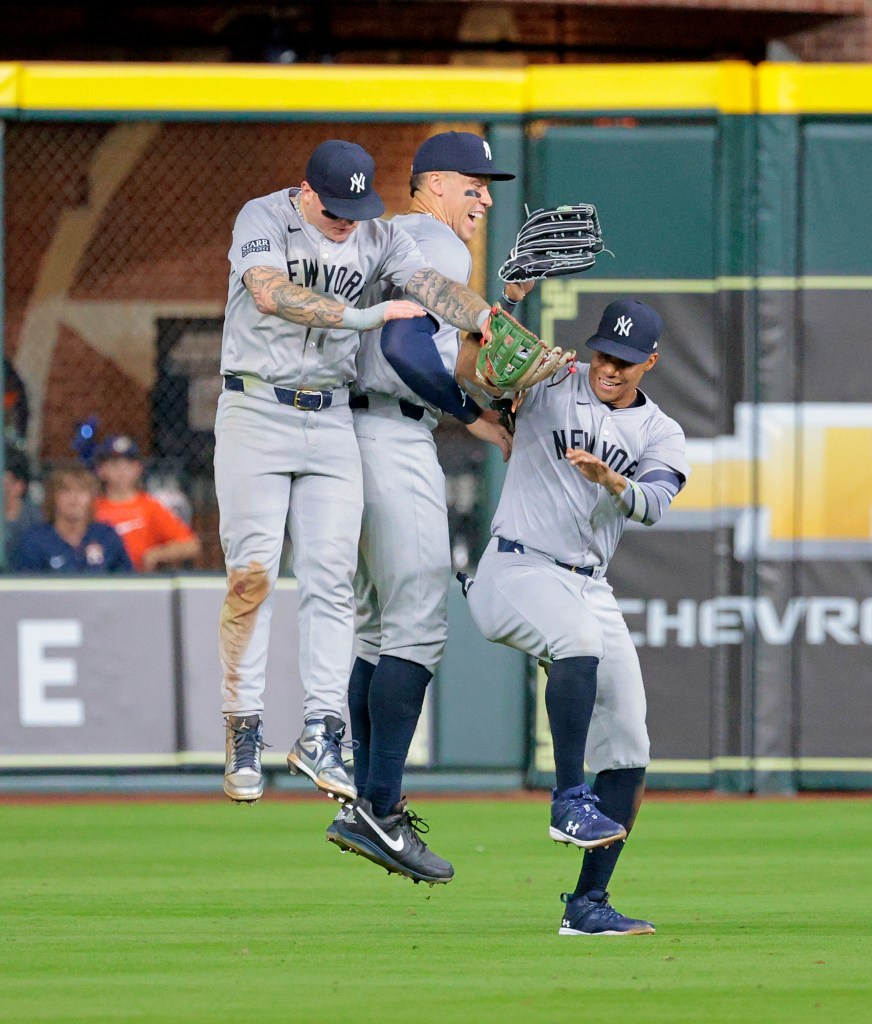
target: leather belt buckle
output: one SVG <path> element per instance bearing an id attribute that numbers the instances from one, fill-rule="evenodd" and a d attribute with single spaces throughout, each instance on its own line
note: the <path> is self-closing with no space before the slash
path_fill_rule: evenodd
<path id="1" fill-rule="evenodd" d="M 300 410 L 309 411 L 319 411 L 325 407 L 325 396 L 323 392 L 317 391 L 311 391 L 299 390 L 294 393 L 293 407 Z"/>

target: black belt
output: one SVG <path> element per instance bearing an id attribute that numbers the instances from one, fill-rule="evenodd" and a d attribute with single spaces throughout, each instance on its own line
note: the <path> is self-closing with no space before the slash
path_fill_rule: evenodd
<path id="1" fill-rule="evenodd" d="M 423 418 L 425 412 L 425 408 L 412 403 L 400 398 L 398 402 L 401 413 L 406 417 L 414 420 L 419 421 Z M 368 409 L 370 404 L 368 395 L 352 395 L 350 399 L 349 404 L 351 409 Z"/>
<path id="2" fill-rule="evenodd" d="M 525 550 L 524 545 L 515 541 L 511 541 L 501 537 L 497 537 L 498 543 L 498 551 L 524 554 Z M 574 573 L 585 576 L 593 576 L 596 567 L 590 566 L 577 566 L 562 562 L 555 559 L 555 564 Z"/>
<path id="3" fill-rule="evenodd" d="M 271 386 L 277 401 L 282 404 L 306 411 L 319 411 L 330 407 L 333 399 L 333 391 L 295 390 Z M 224 377 L 223 390 L 245 393 L 244 382 L 241 377 L 229 375 Z"/>

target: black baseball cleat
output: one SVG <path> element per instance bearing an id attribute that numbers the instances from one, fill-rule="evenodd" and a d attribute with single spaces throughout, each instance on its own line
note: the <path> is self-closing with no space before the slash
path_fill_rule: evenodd
<path id="1" fill-rule="evenodd" d="M 390 873 L 398 873 L 413 880 L 416 884 L 423 881 L 429 884 L 448 883 L 454 876 L 453 866 L 430 850 L 419 835 L 428 831 L 426 823 L 413 812 L 407 810 L 405 798 L 395 805 L 391 814 L 382 818 L 375 815 L 370 802 L 362 797 L 351 803 L 342 807 L 326 833 L 328 841 L 336 843 L 344 851 L 353 852 L 383 867 Z"/>
<path id="2" fill-rule="evenodd" d="M 574 845 L 586 849 L 601 847 L 626 838 L 627 834 L 625 827 L 611 820 L 596 809 L 598 799 L 585 784 L 558 794 L 556 789 L 552 791 L 551 825 L 549 831 L 550 837 L 556 842 Z"/>
<path id="3" fill-rule="evenodd" d="M 608 901 L 609 893 L 600 890 L 593 890 L 583 895 L 562 894 L 561 899 L 566 906 L 558 933 L 560 935 L 593 935 L 610 936 L 633 935 L 647 935 L 655 933 L 654 925 L 647 921 L 626 917 L 615 910 Z"/>

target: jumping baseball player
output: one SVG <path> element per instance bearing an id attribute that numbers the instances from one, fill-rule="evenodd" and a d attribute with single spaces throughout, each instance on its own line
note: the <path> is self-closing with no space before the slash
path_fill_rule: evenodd
<path id="1" fill-rule="evenodd" d="M 357 601 L 356 657 L 347 694 L 355 742 L 354 769 L 358 800 L 343 807 L 327 831 L 328 839 L 392 871 L 429 884 L 452 880 L 453 865 L 428 849 L 414 826 L 421 820 L 408 809 L 402 796 L 403 769 L 429 683 L 444 650 L 447 633 L 447 599 L 451 568 L 445 483 L 432 434 L 442 410 L 457 416 L 475 436 L 498 445 L 507 459 L 511 438 L 492 410 L 483 411 L 457 384 L 453 376 L 461 341 L 456 327 L 430 316 L 363 334 L 351 404 L 363 467 L 364 513 L 355 590 Z M 426 140 L 413 157 L 410 213 L 392 218 L 392 224 L 409 232 L 429 263 L 446 276 L 466 284 L 472 268 L 468 244 L 491 205 L 490 182 L 515 177 L 495 167 L 486 140 L 467 132 L 445 132 Z"/>
<path id="2" fill-rule="evenodd" d="M 288 756 L 290 770 L 307 774 L 319 789 L 340 799 L 353 799 L 357 792 L 342 763 L 343 716 L 353 644 L 353 584 L 363 500 L 360 461 L 348 400 L 361 330 L 374 329 L 391 320 L 424 316 L 420 303 L 463 330 L 487 330 L 488 303 L 430 267 L 411 238 L 400 227 L 378 219 L 385 207 L 373 187 L 374 161 L 359 145 L 332 139 L 312 151 L 302 185 L 249 201 L 237 217 L 229 257 L 231 267 L 221 358 L 223 385 L 216 420 L 215 478 L 228 580 L 219 629 L 226 736 L 225 793 L 236 802 L 253 802 L 262 795 L 263 691 L 273 594 L 286 522 L 293 546 L 293 569 L 299 585 L 300 672 L 305 692 L 304 729 Z M 367 306 L 363 298 L 378 281 L 402 288 L 408 297 Z"/>
<path id="3" fill-rule="evenodd" d="M 547 666 L 546 705 L 554 747 L 556 786 L 552 794 L 550 837 L 586 850 L 575 892 L 565 894 L 560 935 L 653 934 L 653 924 L 621 915 L 609 904 L 607 886 L 642 799 L 649 754 L 645 697 L 638 657 L 605 574 L 627 520 L 646 525 L 657 523 L 688 478 L 683 430 L 640 390 L 641 379 L 657 363 L 662 321 L 654 309 L 640 302 L 619 299 L 605 309 L 597 333 L 586 342 L 592 353 L 590 364 L 558 382 L 542 382 L 527 392 L 518 410 L 512 456 L 492 526 L 493 535 L 467 593 L 472 617 L 485 638 L 520 649 Z M 585 780 L 584 759 L 596 776 L 591 788 Z"/>

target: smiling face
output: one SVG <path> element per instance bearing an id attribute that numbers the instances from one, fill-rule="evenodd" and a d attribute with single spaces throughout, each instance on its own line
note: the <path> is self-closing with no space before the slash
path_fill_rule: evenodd
<path id="1" fill-rule="evenodd" d="M 432 174 L 439 179 L 438 186 L 441 190 L 441 199 L 445 222 L 464 242 L 468 242 L 473 236 L 488 209 L 493 205 L 489 190 L 491 179 L 486 176 L 468 176 L 459 172 L 443 171 Z"/>
<path id="2" fill-rule="evenodd" d="M 637 389 L 643 375 L 653 367 L 659 356 L 654 352 L 644 363 L 631 363 L 599 351 L 591 350 L 589 381 L 592 389 L 599 399 L 612 405 L 617 408 L 629 407 L 635 399 Z"/>
<path id="3" fill-rule="evenodd" d="M 303 215 L 305 220 L 314 227 L 326 238 L 337 243 L 345 241 L 359 226 L 359 222 L 345 219 L 338 219 L 330 216 L 319 196 L 305 180 L 301 185 L 300 198 Z"/>

